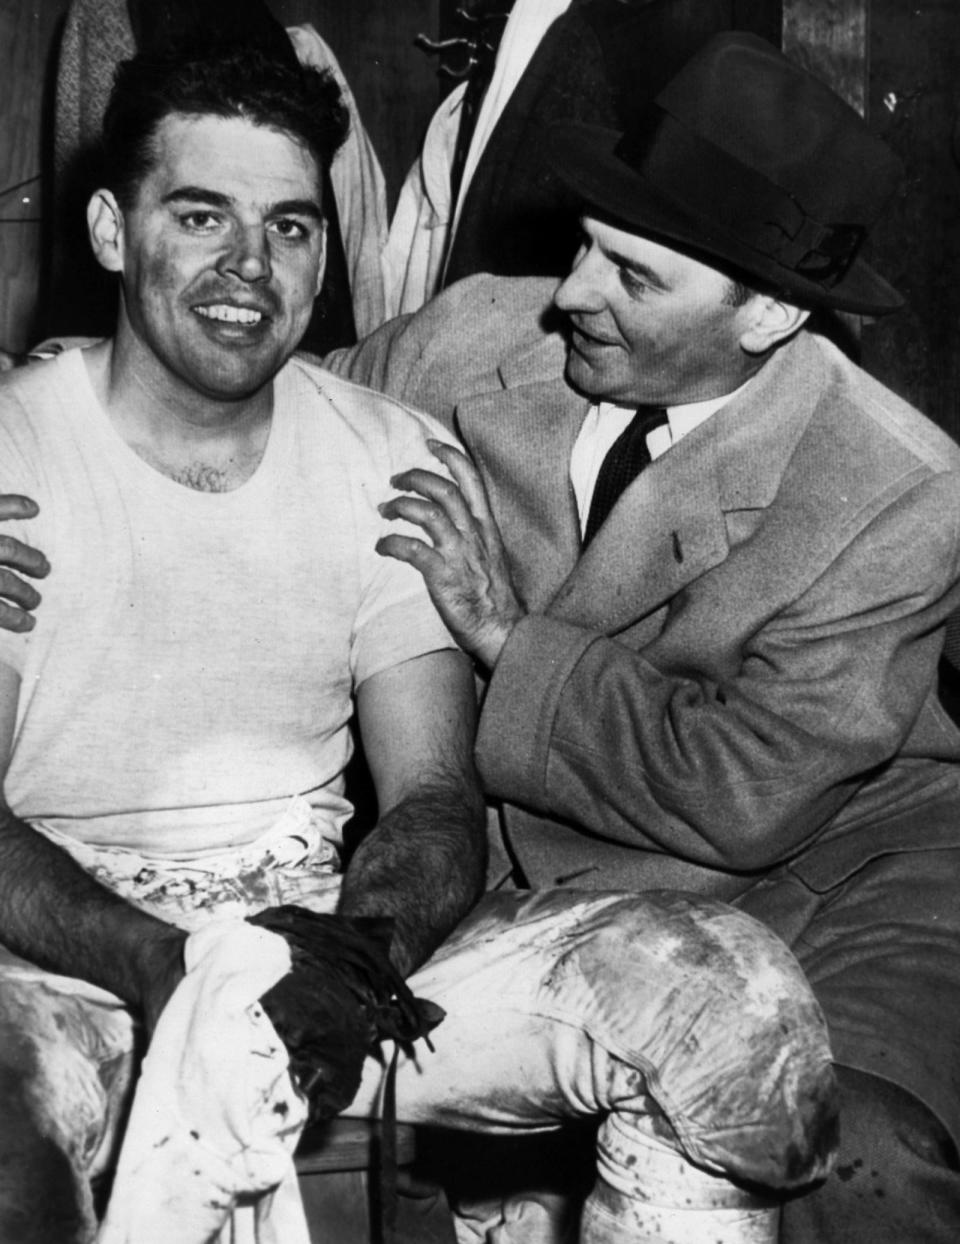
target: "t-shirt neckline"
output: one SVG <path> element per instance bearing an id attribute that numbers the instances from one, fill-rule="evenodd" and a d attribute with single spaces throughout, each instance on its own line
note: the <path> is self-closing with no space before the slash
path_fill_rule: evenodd
<path id="1" fill-rule="evenodd" d="M 78 407 L 96 431 L 109 457 L 126 472 L 133 472 L 138 483 L 184 506 L 192 505 L 207 512 L 224 512 L 246 507 L 271 488 L 289 431 L 289 420 L 285 418 L 287 381 L 285 366 L 275 375 L 272 382 L 274 406 L 264 452 L 252 475 L 236 488 L 225 491 L 205 491 L 191 488 L 176 481 L 142 458 L 120 434 L 97 396 L 85 359 L 83 347 L 65 352 L 54 361 L 67 370 L 71 384 L 70 391 L 82 398 L 70 414 L 76 418 Z"/>

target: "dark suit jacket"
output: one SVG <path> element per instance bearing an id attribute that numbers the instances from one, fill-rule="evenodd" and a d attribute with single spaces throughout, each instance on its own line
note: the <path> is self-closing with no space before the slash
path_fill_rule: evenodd
<path id="1" fill-rule="evenodd" d="M 626 3 L 621 0 L 575 0 L 548 28 L 501 113 L 470 182 L 445 266 L 444 286 L 481 271 L 506 275 L 562 274 L 567 271 L 579 243 L 580 198 L 566 187 L 548 159 L 543 133 L 552 122 L 574 120 L 626 129 L 634 113 L 648 103 L 708 38 L 731 24 L 727 0 L 700 0 L 696 7 L 667 0 Z"/>
<path id="2" fill-rule="evenodd" d="M 960 818 L 960 735 L 936 698 L 936 672 L 945 619 L 960 599 L 960 449 L 926 418 L 874 381 L 828 343 L 806 332 L 778 351 L 743 393 L 658 460 L 630 487 L 582 558 L 569 470 L 570 450 L 588 406 L 563 380 L 564 340 L 539 320 L 555 282 L 477 277 L 457 284 L 413 317 L 390 322 L 356 349 L 329 360 L 336 369 L 454 424 L 482 471 L 510 553 L 515 582 L 531 614 L 513 631 L 486 690 L 476 754 L 488 793 L 502 800 L 508 845 L 530 884 L 568 882 L 601 888 L 677 886 L 732 898 L 759 874 L 790 858 L 811 885 L 826 888 L 877 853 L 958 845 Z"/>

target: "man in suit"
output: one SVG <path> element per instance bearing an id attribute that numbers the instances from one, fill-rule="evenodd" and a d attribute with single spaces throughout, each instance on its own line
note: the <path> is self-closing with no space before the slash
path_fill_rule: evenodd
<path id="1" fill-rule="evenodd" d="M 550 138 L 553 165 L 583 201 L 583 244 L 564 283 L 473 278 L 452 287 L 413 318 L 395 321 L 328 365 L 446 419 L 470 452 L 434 448 L 456 482 L 418 469 L 401 474 L 385 514 L 420 524 L 425 539 L 391 534 L 379 550 L 420 568 L 438 608 L 486 683 L 476 754 L 488 797 L 499 802 L 507 852 L 521 884 L 605 889 L 678 887 L 725 898 L 764 919 L 794 947 L 827 1013 L 842 1087 L 842 1163 L 821 1190 L 785 1207 L 783 1241 L 951 1241 L 960 1225 L 960 1097 L 955 1055 L 960 1042 L 960 736 L 936 700 L 936 672 L 945 620 L 960 598 L 960 450 L 924 417 L 872 380 L 814 330 L 812 316 L 838 310 L 877 315 L 896 310 L 900 298 L 861 258 L 862 241 L 897 181 L 896 160 L 835 95 L 757 38 L 729 34 L 710 42 L 623 134 L 581 124 L 556 127 Z"/>

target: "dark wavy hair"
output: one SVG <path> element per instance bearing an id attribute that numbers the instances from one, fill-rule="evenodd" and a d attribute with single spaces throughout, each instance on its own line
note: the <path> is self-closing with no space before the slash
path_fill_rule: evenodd
<path id="1" fill-rule="evenodd" d="M 327 171 L 349 128 L 349 116 L 332 75 L 266 53 L 254 47 L 231 47 L 198 54 L 195 48 L 185 52 L 174 47 L 159 53 L 141 53 L 119 64 L 103 123 L 101 145 L 103 183 L 112 190 L 124 211 L 133 205 L 140 183 L 156 160 L 154 141 L 160 122 L 170 114 L 239 118 L 285 133 L 311 151 L 321 169 Z"/>

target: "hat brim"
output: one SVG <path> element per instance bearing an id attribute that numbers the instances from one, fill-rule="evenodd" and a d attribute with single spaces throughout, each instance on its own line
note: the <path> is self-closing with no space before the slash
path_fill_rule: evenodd
<path id="1" fill-rule="evenodd" d="M 552 126 L 547 137 L 547 157 L 560 178 L 589 206 L 629 228 L 679 244 L 706 257 L 715 258 L 796 298 L 799 304 L 869 315 L 884 315 L 903 307 L 903 300 L 896 290 L 858 256 L 842 276 L 828 287 L 808 279 L 738 239 L 736 235 L 664 193 L 643 176 L 617 158 L 613 151 L 622 136 L 614 129 L 581 123 L 565 123 Z"/>

